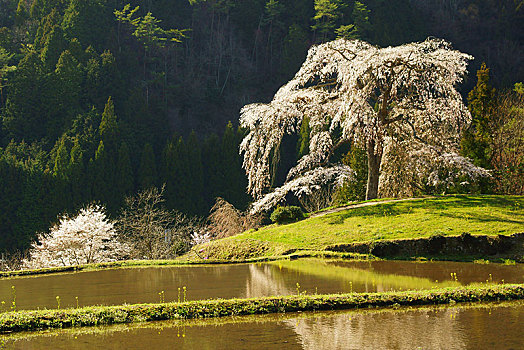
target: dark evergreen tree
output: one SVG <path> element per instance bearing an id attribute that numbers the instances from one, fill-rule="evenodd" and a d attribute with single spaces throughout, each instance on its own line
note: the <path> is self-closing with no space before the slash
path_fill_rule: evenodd
<path id="1" fill-rule="evenodd" d="M 54 163 L 53 171 L 53 175 L 58 178 L 66 181 L 70 179 L 70 151 L 68 148 L 67 141 L 66 137 L 62 137 L 58 142 L 56 149 L 56 153 Z"/>
<path id="2" fill-rule="evenodd" d="M 462 153 L 473 160 L 475 164 L 486 168 L 490 168 L 490 151 L 489 147 L 491 131 L 490 128 L 491 118 L 496 101 L 495 89 L 491 87 L 489 80 L 489 69 L 484 62 L 477 72 L 477 83 L 473 90 L 468 95 L 468 108 L 472 116 L 472 122 L 470 126 L 464 133 L 462 141 Z"/>
<path id="3" fill-rule="evenodd" d="M 157 174 L 155 158 L 153 149 L 150 143 L 145 143 L 142 153 L 141 158 L 138 176 L 138 183 L 140 189 L 148 189 L 156 185 Z"/>
<path id="4" fill-rule="evenodd" d="M 108 143 L 115 144 L 118 138 L 119 127 L 118 126 L 117 117 L 115 113 L 114 106 L 113 102 L 111 97 L 109 97 L 103 111 L 101 120 L 99 128 L 99 132 L 101 139 Z"/>
<path id="5" fill-rule="evenodd" d="M 26 8 L 25 0 L 19 0 L 17 8 L 15 18 L 15 24 L 20 27 L 24 25 L 25 21 L 29 18 L 29 13 Z"/>
<path id="6" fill-rule="evenodd" d="M 110 211 L 116 210 L 113 205 L 115 199 L 114 192 L 114 188 L 112 180 L 114 175 L 114 164 L 111 159 L 109 153 L 106 149 L 103 141 L 101 140 L 95 154 L 94 167 L 94 177 L 95 181 L 93 185 L 93 199 L 102 202 Z"/>
<path id="7" fill-rule="evenodd" d="M 49 69 L 53 69 L 56 65 L 63 51 L 67 48 L 67 44 L 63 36 L 63 32 L 59 26 L 54 26 L 51 30 L 47 37 L 42 50 L 41 54 L 41 58 L 45 65 Z"/>
<path id="8" fill-rule="evenodd" d="M 238 153 L 238 145 L 235 131 L 231 122 L 229 122 L 226 126 L 221 142 L 220 153 L 221 154 L 220 161 L 220 169 L 219 174 L 220 178 L 221 190 L 220 196 L 235 206 L 238 206 L 240 199 L 236 190 L 238 183 L 238 169 L 240 166 L 239 161 L 240 161 Z"/>
<path id="9" fill-rule="evenodd" d="M 204 167 L 204 187 L 206 191 L 206 203 L 210 208 L 213 204 L 216 197 L 220 197 L 222 194 L 222 189 L 224 185 L 223 180 L 223 176 L 221 176 L 221 171 L 222 167 L 220 157 L 221 159 L 221 149 L 220 140 L 216 134 L 211 134 L 206 138 L 204 142 L 202 156 Z"/>
<path id="10" fill-rule="evenodd" d="M 288 33 L 284 39 L 281 66 L 281 71 L 284 77 L 284 81 L 290 79 L 298 70 L 304 61 L 309 47 L 307 32 L 303 28 L 296 24 L 294 24 L 289 27 Z"/>
<path id="11" fill-rule="evenodd" d="M 176 164 L 175 169 L 175 177 L 170 181 L 176 181 L 176 202 L 175 208 L 186 213 L 194 212 L 194 206 L 191 185 L 192 181 L 190 174 L 189 162 L 187 149 L 184 141 L 181 136 L 177 141 L 175 147 Z"/>
<path id="12" fill-rule="evenodd" d="M 88 1 L 82 0 L 70 0 L 69 5 L 65 11 L 62 24 L 65 34 L 68 39 L 77 38 L 83 46 L 92 45 L 98 49 L 103 47 L 111 25 L 112 15 L 112 8 L 108 6 L 106 1 L 98 0 L 92 0 Z"/>
<path id="13" fill-rule="evenodd" d="M 176 147 L 173 140 L 168 140 L 163 150 L 162 155 L 162 159 L 160 173 L 161 182 L 166 185 L 165 193 L 164 197 L 165 197 L 167 207 L 172 208 L 176 207 L 177 203 L 177 190 L 176 167 L 178 166 L 177 161 Z"/>
<path id="14" fill-rule="evenodd" d="M 71 193 L 73 206 L 78 207 L 87 202 L 89 197 L 88 187 L 87 182 L 87 174 L 86 167 L 84 163 L 84 152 L 82 148 L 78 139 L 75 139 L 70 153 L 70 161 L 69 165 L 70 173 Z"/>
<path id="15" fill-rule="evenodd" d="M 56 136 L 56 132 L 51 135 L 47 135 L 48 110 L 46 102 L 48 101 L 47 94 L 50 92 L 47 85 L 48 80 L 41 60 L 35 52 L 29 52 L 20 62 L 16 70 L 10 80 L 9 93 L 6 100 L 6 106 L 3 115 L 3 124 L 11 137 L 18 141 L 24 140 L 30 142 L 46 138 L 52 138 Z"/>
<path id="16" fill-rule="evenodd" d="M 299 140 L 297 144 L 297 160 L 304 156 L 304 155 L 309 153 L 310 132 L 311 130 L 309 124 L 309 118 L 304 118 L 302 122 L 300 131 L 299 136 Z"/>
<path id="17" fill-rule="evenodd" d="M 204 184 L 203 173 L 204 175 L 203 167 L 201 149 L 200 143 L 194 131 L 192 131 L 189 137 L 187 145 L 187 152 L 190 186 L 189 186 L 192 205 L 190 212 L 192 214 L 206 214 L 208 209 L 204 200 Z"/>
<path id="18" fill-rule="evenodd" d="M 116 179 L 117 195 L 121 200 L 127 196 L 131 195 L 134 190 L 134 175 L 130 155 L 130 151 L 128 146 L 126 142 L 122 142 L 122 143 L 118 151 L 118 160 L 116 172 Z"/>
<path id="19" fill-rule="evenodd" d="M 69 50 L 64 50 L 61 55 L 56 65 L 54 76 L 54 82 L 56 87 L 53 92 L 53 100 L 47 101 L 50 104 L 52 120 L 49 120 L 48 128 L 55 130 L 63 130 L 71 125 L 72 120 L 81 112 L 81 100 L 83 73 L 79 63 Z"/>

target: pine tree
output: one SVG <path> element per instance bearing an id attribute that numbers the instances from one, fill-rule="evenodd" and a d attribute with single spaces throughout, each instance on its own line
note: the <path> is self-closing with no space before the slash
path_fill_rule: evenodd
<path id="1" fill-rule="evenodd" d="M 84 153 L 78 139 L 75 139 L 70 154 L 70 161 L 69 166 L 71 177 L 70 175 L 71 190 L 72 200 L 75 207 L 80 205 L 88 201 L 89 194 L 86 187 L 87 183 L 84 161 L 83 157 Z"/>
<path id="2" fill-rule="evenodd" d="M 201 147 L 195 132 L 193 131 L 190 135 L 188 140 L 187 147 L 188 161 L 189 171 L 190 187 L 189 187 L 192 200 L 192 209 L 189 213 L 196 214 L 202 214 L 206 212 L 206 208 L 203 195 L 204 188 L 203 187 L 203 169 Z"/>
<path id="3" fill-rule="evenodd" d="M 18 141 L 24 140 L 30 142 L 46 137 L 50 139 L 55 139 L 62 133 L 56 132 L 47 135 L 47 123 L 52 118 L 48 118 L 48 107 L 49 97 L 48 80 L 42 62 L 35 52 L 30 52 L 19 63 L 16 70 L 10 80 L 9 93 L 6 100 L 6 105 L 2 115 L 3 121 L 3 126 L 12 138 Z"/>
<path id="4" fill-rule="evenodd" d="M 99 128 L 99 132 L 101 139 L 105 141 L 106 143 L 110 143 L 114 144 L 118 136 L 118 128 L 117 117 L 114 110 L 114 105 L 111 96 L 108 99 L 103 112 L 102 117 Z"/>
<path id="5" fill-rule="evenodd" d="M 219 197 L 223 198 L 232 204 L 237 208 L 244 208 L 247 204 L 249 196 L 246 194 L 245 189 L 247 185 L 245 174 L 242 168 L 242 160 L 238 150 L 240 142 L 245 135 L 241 129 L 235 130 L 231 122 L 229 122 L 226 127 L 220 143 L 220 151 L 218 155 L 218 166 L 217 181 L 214 198 Z"/>
<path id="6" fill-rule="evenodd" d="M 134 176 L 132 167 L 131 162 L 129 148 L 126 142 L 122 142 L 118 152 L 117 174 L 116 176 L 117 180 L 116 184 L 118 189 L 118 197 L 122 199 L 126 196 L 130 195 L 134 189 Z"/>
<path id="7" fill-rule="evenodd" d="M 152 146 L 148 143 L 146 143 L 142 152 L 138 177 L 138 180 L 140 189 L 148 189 L 156 185 L 157 175 L 155 158 Z"/>
<path id="8" fill-rule="evenodd" d="M 93 162 L 94 168 L 94 178 L 95 180 L 93 184 L 93 195 L 95 199 L 100 201 L 106 205 L 107 193 L 109 189 L 107 182 L 107 171 L 106 167 L 108 162 L 107 161 L 107 157 L 103 140 L 100 140 L 98 147 L 95 153 L 94 164 Z"/>
<path id="9" fill-rule="evenodd" d="M 205 199 L 207 207 L 211 207 L 215 201 L 215 198 L 221 196 L 223 187 L 222 178 L 220 175 L 221 167 L 222 167 L 220 159 L 221 155 L 221 149 L 220 140 L 215 133 L 211 134 L 205 139 L 203 149 L 202 156 L 204 167 L 204 179 Z"/>
<path id="10" fill-rule="evenodd" d="M 15 22 L 17 26 L 21 27 L 29 17 L 29 14 L 26 8 L 25 4 L 25 0 L 19 0 L 19 1 L 16 12 L 15 18 Z"/>
<path id="11" fill-rule="evenodd" d="M 468 95 L 468 108 L 472 115 L 472 123 L 478 135 L 484 137 L 488 135 L 489 133 L 490 114 L 495 102 L 494 99 L 496 93 L 495 89 L 491 87 L 489 80 L 490 80 L 490 70 L 483 62 L 477 73 L 477 83 L 473 90 Z"/>
<path id="12" fill-rule="evenodd" d="M 160 173 L 161 182 L 165 184 L 165 198 L 167 207 L 172 208 L 176 207 L 177 203 L 177 196 L 176 189 L 177 183 L 176 174 L 177 158 L 175 146 L 173 140 L 168 140 L 163 150 L 162 155 L 162 159 Z"/>
<path id="13" fill-rule="evenodd" d="M 65 180 L 68 180 L 70 176 L 69 172 L 69 168 L 70 158 L 69 160 L 70 152 L 67 146 L 65 137 L 63 137 L 58 141 L 58 145 L 55 158 L 53 170 L 53 175 L 58 178 Z"/>
<path id="14" fill-rule="evenodd" d="M 50 32 L 58 26 L 60 29 L 61 15 L 57 10 L 53 8 L 49 13 L 44 16 L 39 16 L 36 20 L 40 22 L 38 26 L 34 40 L 34 47 L 37 51 L 41 51 L 44 47 L 49 38 Z M 39 1 L 37 0 L 35 3 Z"/>
<path id="15" fill-rule="evenodd" d="M 221 142 L 221 152 L 220 162 L 221 168 L 219 173 L 221 186 L 221 197 L 236 206 L 238 198 L 235 195 L 235 189 L 237 185 L 235 179 L 235 171 L 237 167 L 238 157 L 237 145 L 235 132 L 232 123 L 228 121 Z"/>
<path id="16" fill-rule="evenodd" d="M 98 95 L 100 100 L 105 99 L 106 96 L 112 96 L 113 99 L 118 102 L 124 99 L 126 95 L 122 94 L 127 90 L 121 85 L 121 80 L 118 71 L 116 60 L 114 56 L 110 51 L 106 50 L 100 56 L 100 73 L 98 89 Z"/>
<path id="17" fill-rule="evenodd" d="M 297 144 L 297 159 L 299 159 L 303 156 L 309 153 L 309 148 L 310 136 L 309 138 L 310 133 L 309 118 L 305 117 L 302 121 L 299 137 L 299 140 Z"/>
<path id="18" fill-rule="evenodd" d="M 284 80 L 291 78 L 299 69 L 306 56 L 309 47 L 307 34 L 305 30 L 297 24 L 292 24 L 289 28 L 288 34 L 284 38 L 281 66 L 281 71 L 284 76 Z"/>
<path id="19" fill-rule="evenodd" d="M 105 1 L 99 1 L 71 0 L 68 7 L 65 11 L 62 25 L 65 35 L 68 39 L 77 38 L 83 46 L 92 45 L 96 48 L 102 48 L 109 28 L 111 24 L 111 8 L 107 6 Z"/>
<path id="20" fill-rule="evenodd" d="M 315 24 L 311 28 L 319 33 L 320 42 L 324 42 L 330 40 L 334 31 L 337 21 L 342 17 L 343 13 L 342 11 L 346 5 L 342 1 L 338 0 L 314 0 L 315 11 L 315 15 L 313 19 L 315 20 Z"/>
<path id="21" fill-rule="evenodd" d="M 358 39 L 367 40 L 368 38 L 371 27 L 369 20 L 369 16 L 370 12 L 367 8 L 366 5 L 358 1 L 355 1 L 352 13 L 353 20 L 353 24 L 345 25 L 340 27 L 336 30 L 337 38 L 354 39 Z"/>
<path id="22" fill-rule="evenodd" d="M 62 53 L 66 48 L 66 42 L 64 38 L 62 30 L 59 26 L 54 26 L 48 34 L 41 53 L 41 58 L 45 65 L 49 69 L 54 69 Z"/>
<path id="23" fill-rule="evenodd" d="M 176 186 L 177 188 L 177 206 L 174 208 L 182 211 L 188 213 L 193 211 L 193 199 L 191 191 L 191 184 L 192 180 L 190 176 L 188 153 L 185 143 L 181 136 L 176 143 L 175 152 L 177 158 L 176 165 L 176 174 L 173 180 L 177 182 Z"/>
<path id="24" fill-rule="evenodd" d="M 117 211 L 120 200 L 116 186 L 115 162 L 114 161 L 114 149 L 105 146 L 104 142 L 101 140 L 98 148 L 95 154 L 95 179 L 96 179 L 94 192 L 96 200 L 100 200 L 106 206 L 108 211 L 113 213 Z"/>
<path id="25" fill-rule="evenodd" d="M 491 116 L 493 113 L 493 108 L 496 102 L 496 90 L 490 86 L 489 75 L 490 70 L 483 62 L 477 73 L 477 84 L 468 95 L 468 108 L 472 116 L 472 121 L 470 126 L 464 133 L 461 144 L 462 150 L 462 154 L 472 159 L 475 164 L 486 168 L 490 168 L 490 151 L 489 149 Z"/>
<path id="26" fill-rule="evenodd" d="M 54 74 L 55 78 L 54 101 L 50 101 L 53 105 L 53 124 L 52 128 L 60 130 L 69 125 L 73 118 L 77 116 L 81 109 L 82 80 L 83 78 L 79 63 L 69 50 L 63 51 L 58 60 Z"/>

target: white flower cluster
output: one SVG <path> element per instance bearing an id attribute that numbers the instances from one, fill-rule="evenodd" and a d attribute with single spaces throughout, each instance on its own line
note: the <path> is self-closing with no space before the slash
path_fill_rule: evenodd
<path id="1" fill-rule="evenodd" d="M 108 220 L 103 207 L 96 205 L 89 205 L 79 211 L 78 215 L 74 217 L 63 216 L 57 225 L 51 228 L 49 234 L 42 234 L 38 236 L 38 241 L 31 244 L 30 257 L 23 262 L 24 268 L 38 268 L 64 266 L 114 261 L 127 253 L 128 248 L 118 241 L 113 222 Z"/>
<path id="2" fill-rule="evenodd" d="M 286 184 L 274 194 L 262 196 L 270 184 L 270 158 L 279 148 L 284 134 L 297 133 L 304 118 L 309 119 L 310 135 L 309 151 L 289 173 L 287 181 L 291 182 L 317 167 L 329 166 L 329 159 L 337 147 L 347 141 L 360 146 L 379 156 L 381 179 L 393 178 L 395 174 L 384 174 L 390 167 L 383 163 L 394 157 L 387 153 L 396 151 L 399 143 L 404 150 L 411 143 L 411 150 L 418 151 L 425 148 L 438 147 L 441 159 L 433 158 L 433 163 L 445 165 L 451 162 L 454 166 L 461 167 L 465 173 L 479 174 L 483 172 L 472 165 L 467 159 L 447 156 L 456 150 L 462 129 L 470 122 L 471 117 L 455 87 L 462 80 L 471 56 L 452 49 L 450 44 L 444 40 L 431 38 L 423 42 L 411 43 L 396 47 L 379 48 L 358 40 L 341 39 L 312 47 L 303 65 L 293 79 L 279 89 L 270 103 L 246 105 L 241 111 L 240 125 L 250 131 L 242 142 L 240 150 L 244 157 L 244 166 L 248 179 L 248 191 L 256 198 L 267 203 L 274 203 L 290 185 Z M 410 156 L 402 157 L 413 170 L 417 167 L 416 152 L 410 152 Z M 302 188 L 309 176 L 300 181 Z"/>
<path id="3" fill-rule="evenodd" d="M 197 245 L 206 243 L 211 241 L 211 234 L 207 232 L 194 232 L 190 234 L 192 246 L 193 245 Z"/>
<path id="4" fill-rule="evenodd" d="M 427 184 L 435 187 L 443 183 L 447 186 L 454 184 L 456 178 L 464 176 L 474 179 L 491 176 L 489 171 L 481 167 L 476 166 L 467 159 L 455 153 L 444 153 L 435 158 L 440 165 L 441 166 L 438 168 L 447 170 L 447 175 L 446 179 L 439 178 L 439 169 L 435 169 L 429 174 Z"/>
<path id="5" fill-rule="evenodd" d="M 445 152 L 439 147 L 408 141 L 404 142 L 390 143 L 385 152 L 380 180 L 380 189 L 382 194 L 387 197 L 394 196 L 413 196 L 416 190 L 426 185 L 438 188 L 445 189 L 457 184 L 457 180 L 465 178 L 476 180 L 482 177 L 492 176 L 488 170 L 474 165 L 467 159 L 454 152 Z"/>
<path id="6" fill-rule="evenodd" d="M 343 185 L 344 181 L 354 179 L 354 171 L 349 167 L 342 165 L 335 165 L 327 168 L 319 167 L 309 171 L 299 177 L 287 182 L 282 186 L 267 194 L 254 203 L 250 208 L 250 212 L 254 214 L 268 210 L 274 207 L 282 201 L 288 193 L 292 192 L 298 197 L 306 196 L 310 195 L 313 191 L 318 190 L 323 186 L 330 185 L 337 188 Z"/>

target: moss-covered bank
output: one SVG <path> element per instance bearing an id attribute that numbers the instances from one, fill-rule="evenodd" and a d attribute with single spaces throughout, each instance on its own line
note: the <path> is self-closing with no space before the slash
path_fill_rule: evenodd
<path id="1" fill-rule="evenodd" d="M 27 331 L 51 328 L 60 328 L 101 325 L 175 319 L 205 318 L 242 315 L 292 312 L 301 311 L 329 310 L 358 308 L 447 304 L 461 302 L 494 301 L 524 299 L 524 284 L 516 285 L 500 285 L 437 289 L 426 291 L 415 291 L 376 293 L 359 293 L 324 295 L 309 295 L 220 300 L 208 300 L 177 303 L 147 304 L 89 307 L 75 309 L 8 312 L 0 315 L 0 332 L 10 332 Z"/>

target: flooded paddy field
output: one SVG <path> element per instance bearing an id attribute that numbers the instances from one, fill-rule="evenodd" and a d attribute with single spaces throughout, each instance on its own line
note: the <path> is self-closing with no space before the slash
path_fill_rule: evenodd
<path id="1" fill-rule="evenodd" d="M 2 341 L 6 349 L 96 349 L 103 345 L 103 349 L 159 349 L 163 348 L 186 349 L 391 349 L 522 349 L 524 345 L 522 326 L 524 319 L 524 301 L 469 304 L 448 306 L 389 309 L 371 309 L 343 311 L 314 312 L 257 316 L 231 317 L 218 319 L 154 322 L 137 324 L 62 330 L 4 335 Z"/>
<path id="2" fill-rule="evenodd" d="M 9 310 L 14 299 L 17 310 L 32 309 L 57 308 L 59 299 L 61 308 L 94 305 L 111 305 L 209 299 L 243 298 L 304 293 L 315 294 L 358 292 L 373 292 L 424 289 L 439 287 L 455 287 L 476 283 L 524 283 L 524 265 L 481 264 L 452 262 L 359 261 L 329 261 L 317 259 L 300 259 L 251 264 L 249 264 L 124 268 L 5 279 L 0 280 L 0 301 L 5 311 Z"/>

